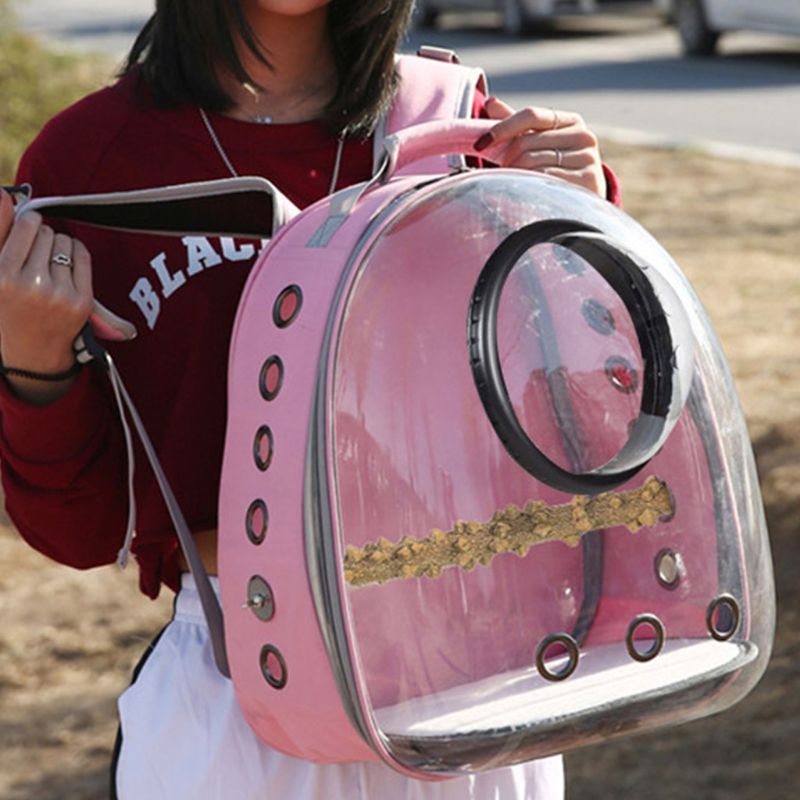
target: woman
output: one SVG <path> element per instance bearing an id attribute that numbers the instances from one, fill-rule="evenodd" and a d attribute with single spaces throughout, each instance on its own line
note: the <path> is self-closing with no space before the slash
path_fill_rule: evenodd
<path id="1" fill-rule="evenodd" d="M 71 344 L 88 317 L 93 296 L 134 320 L 140 332 L 135 341 L 108 345 L 156 446 L 210 575 L 216 573 L 216 505 L 225 423 L 225 377 L 229 334 L 241 289 L 259 246 L 249 241 L 207 237 L 175 239 L 113 233 L 62 223 L 57 232 L 32 213 L 13 223 L 7 196 L 0 203 L 0 350 L 5 376 L 0 387 L 3 475 L 9 514 L 28 543 L 58 561 L 83 568 L 114 562 L 123 541 L 127 518 L 126 459 L 121 430 L 104 376 L 76 366 Z M 18 179 L 32 184 L 37 195 L 114 191 L 247 174 L 265 175 L 301 208 L 339 187 L 366 179 L 371 174 L 371 130 L 397 90 L 392 60 L 408 21 L 412 1 L 319 0 L 158 0 L 155 14 L 137 39 L 120 82 L 81 101 L 52 120 L 22 158 Z M 179 592 L 175 615 L 120 702 L 121 744 L 113 785 L 120 798 L 324 798 L 556 798 L 564 792 L 559 758 L 441 783 L 411 781 L 378 764 L 314 765 L 277 753 L 258 741 L 241 717 L 230 684 L 214 668 L 197 599 L 159 493 L 147 469 L 137 473 L 138 531 L 134 545 L 143 593 L 155 598 L 162 583 Z M 546 109 L 514 111 L 499 100 L 476 97 L 476 113 L 499 120 L 487 140 L 513 140 L 505 164 L 550 172 L 614 199 L 616 186 L 601 164 L 596 140 L 576 114 Z"/>

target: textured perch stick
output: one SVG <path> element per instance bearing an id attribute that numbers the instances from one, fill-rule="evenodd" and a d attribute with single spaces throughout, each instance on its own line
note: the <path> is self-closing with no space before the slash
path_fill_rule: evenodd
<path id="1" fill-rule="evenodd" d="M 674 511 L 672 495 L 665 483 L 652 475 L 640 488 L 620 493 L 607 492 L 593 497 L 575 496 L 569 504 L 550 506 L 542 502 L 529 502 L 523 510 L 511 505 L 496 512 L 488 523 L 457 521 L 452 531 L 444 532 L 435 528 L 427 538 L 419 539 L 407 536 L 395 544 L 385 539 L 365 544 L 363 548 L 347 546 L 344 564 L 346 581 L 353 587 L 383 583 L 394 579 L 427 576 L 436 579 L 444 567 L 457 566 L 470 571 L 478 564 L 489 565 L 494 557 L 500 553 L 511 552 L 523 557 L 533 545 L 557 539 L 575 547 L 582 536 L 590 531 L 624 525 L 634 532 L 643 526 L 652 526 L 662 517 L 671 515 Z"/>

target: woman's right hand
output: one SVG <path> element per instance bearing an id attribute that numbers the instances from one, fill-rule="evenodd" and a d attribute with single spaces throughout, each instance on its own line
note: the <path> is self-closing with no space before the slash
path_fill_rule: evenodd
<path id="1" fill-rule="evenodd" d="M 40 373 L 59 373 L 67 370 L 76 362 L 72 344 L 89 317 L 93 301 L 90 254 L 82 243 L 45 225 L 38 213 L 28 212 L 15 219 L 10 195 L 0 190 L 0 355 L 5 366 Z M 71 383 L 70 379 L 56 383 L 9 375 L 6 379 L 21 398 L 37 403 L 49 403 L 64 393 Z M 60 255 L 72 260 L 70 265 L 52 260 Z"/>

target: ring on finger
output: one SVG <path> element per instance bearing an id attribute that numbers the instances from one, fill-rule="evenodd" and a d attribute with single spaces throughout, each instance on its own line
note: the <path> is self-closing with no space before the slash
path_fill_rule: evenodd
<path id="1" fill-rule="evenodd" d="M 72 258 L 68 255 L 63 253 L 58 253 L 50 259 L 51 263 L 72 268 L 73 266 L 73 262 Z"/>
<path id="2" fill-rule="evenodd" d="M 553 108 L 549 109 L 552 111 L 553 115 L 553 121 L 550 129 L 552 130 L 557 128 L 558 126 L 559 121 L 558 112 Z"/>
<path id="3" fill-rule="evenodd" d="M 563 153 L 561 149 L 555 148 L 554 151 L 556 158 L 556 167 L 558 168 L 562 166 L 563 160 Z"/>

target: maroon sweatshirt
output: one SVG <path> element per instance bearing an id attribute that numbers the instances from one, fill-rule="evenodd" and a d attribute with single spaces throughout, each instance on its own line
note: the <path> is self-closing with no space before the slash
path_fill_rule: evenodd
<path id="1" fill-rule="evenodd" d="M 226 376 L 229 339 L 239 296 L 262 242 L 200 235 L 180 238 L 114 232 L 61 222 L 53 226 L 81 239 L 92 253 L 94 293 L 103 304 L 135 324 L 139 335 L 131 342 L 107 345 L 141 415 L 190 528 L 196 531 L 216 527 L 218 492 L 226 416 Z M 95 368 L 86 368 L 66 396 L 45 407 L 34 407 L 16 398 L 4 381 L 0 379 L 0 454 L 7 510 L 22 536 L 37 550 L 64 564 L 84 569 L 113 562 L 123 541 L 127 519 L 126 454 L 122 432 L 107 377 Z M 154 108 L 139 75 L 131 75 L 75 104 L 51 120 L 26 152 L 19 167 L 18 181 L 32 184 L 35 196 L 121 191 L 231 176 L 194 106 L 169 111 Z M 302 209 L 329 191 L 338 143 L 320 124 L 257 125 L 213 114 L 209 117 L 223 147 L 239 175 L 264 175 Z M 138 521 L 133 550 L 139 563 L 141 590 L 152 598 L 158 594 L 161 583 L 178 587 L 177 538 L 145 457 L 137 443 L 135 485 Z M 339 188 L 369 178 L 372 164 L 372 141 L 346 141 L 338 184 Z M 619 203 L 619 189 L 608 169 L 609 200 Z M 480 113 L 483 97 L 478 97 L 475 112 Z"/>

